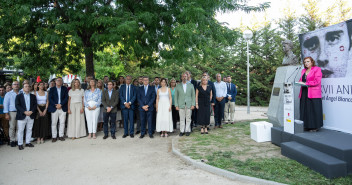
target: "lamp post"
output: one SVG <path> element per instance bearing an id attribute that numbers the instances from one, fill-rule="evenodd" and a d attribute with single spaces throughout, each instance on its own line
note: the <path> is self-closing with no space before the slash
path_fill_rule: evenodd
<path id="1" fill-rule="evenodd" d="M 250 114 L 250 83 L 249 79 L 250 81 L 249 74 L 249 40 L 252 38 L 253 34 L 251 30 L 246 30 L 243 32 L 243 36 L 246 41 L 247 41 L 247 114 Z"/>

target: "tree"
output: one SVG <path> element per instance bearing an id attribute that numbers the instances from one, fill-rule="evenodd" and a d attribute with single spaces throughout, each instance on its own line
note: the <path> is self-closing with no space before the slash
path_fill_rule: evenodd
<path id="1" fill-rule="evenodd" d="M 121 44 L 122 46 L 119 52 L 120 56 L 126 56 L 133 55 L 138 62 L 140 67 L 153 66 L 161 60 L 169 64 L 180 61 L 204 52 L 204 57 L 208 57 L 206 44 L 209 38 L 217 42 L 225 41 L 227 34 L 214 17 L 216 11 L 220 12 L 241 10 L 250 11 L 259 11 L 270 6 L 267 2 L 254 6 L 247 6 L 246 1 L 234 0 L 227 1 L 199 0 L 191 0 L 187 1 L 173 0 L 155 1 L 129 0 L 55 0 L 51 1 L 41 0 L 20 0 L 16 1 L 6 0 L 0 2 L 1 11 L 0 15 L 1 19 L 0 26 L 4 29 L 0 30 L 0 46 L 3 51 L 0 56 L 2 58 L 18 57 L 21 63 L 21 68 L 29 68 L 34 65 L 45 66 L 52 70 L 61 71 L 69 64 L 80 66 L 84 60 L 87 75 L 94 75 L 94 54 L 107 46 Z M 13 39 L 18 40 L 13 43 Z"/>
<path id="2" fill-rule="evenodd" d="M 319 9 L 318 5 L 320 1 L 321 0 L 308 0 L 307 3 L 304 3 L 302 4 L 306 12 L 306 15 L 304 15 L 300 18 L 301 28 L 301 32 L 306 32 L 313 31 L 320 28 L 324 27 L 324 22 L 323 22 L 320 14 L 319 13 Z"/>

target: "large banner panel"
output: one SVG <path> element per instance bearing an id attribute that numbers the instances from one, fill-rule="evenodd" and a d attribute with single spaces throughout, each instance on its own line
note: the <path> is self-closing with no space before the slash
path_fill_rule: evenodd
<path id="1" fill-rule="evenodd" d="M 352 134 L 352 48 L 351 50 L 352 42 L 352 18 L 351 20 L 310 32 L 299 35 L 300 40 L 302 61 L 306 57 L 311 56 L 315 61 L 317 66 L 318 66 L 322 69 L 323 77 L 321 84 L 322 84 L 322 99 L 323 105 L 324 127 L 325 128 L 346 132 Z"/>

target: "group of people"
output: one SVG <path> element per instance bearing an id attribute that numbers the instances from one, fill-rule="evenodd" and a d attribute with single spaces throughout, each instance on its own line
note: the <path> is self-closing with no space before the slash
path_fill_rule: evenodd
<path id="1" fill-rule="evenodd" d="M 110 81 L 108 75 L 102 80 L 97 80 L 89 75 L 81 85 L 80 80 L 74 79 L 68 88 L 63 83 L 63 79 L 59 77 L 53 80 L 49 84 L 44 82 L 34 82 L 31 86 L 27 80 L 23 81 L 22 90 L 18 81 L 13 81 L 11 86 L 0 86 L 0 113 L 1 124 L 12 147 L 18 146 L 19 150 L 23 150 L 24 146 L 29 147 L 35 147 L 31 142 L 36 138 L 38 144 L 43 143 L 47 137 L 51 137 L 53 142 L 65 140 L 65 129 L 67 126 L 66 135 L 70 138 L 74 139 L 87 136 L 88 139 L 97 139 L 96 133 L 98 128 L 98 123 L 102 123 L 104 135 L 103 139 L 107 139 L 109 135 L 116 140 L 116 123 L 123 123 L 123 138 L 129 137 L 133 138 L 136 134 L 140 134 L 139 139 L 147 135 L 152 139 L 155 132 L 159 132 L 161 137 L 168 137 L 169 132 L 174 132 L 179 121 L 180 136 L 191 134 L 192 128 L 199 125 L 201 134 L 208 134 L 212 111 L 214 115 L 215 128 L 222 128 L 223 121 L 234 123 L 236 88 L 229 76 L 222 78 L 220 73 L 216 75 L 216 82 L 211 82 L 208 73 L 203 73 L 200 82 L 192 79 L 190 71 L 182 73 L 180 81 L 157 77 L 152 81 L 146 76 L 141 76 L 132 81 L 132 76 L 128 75 L 124 77 L 120 76 L 118 82 Z"/>

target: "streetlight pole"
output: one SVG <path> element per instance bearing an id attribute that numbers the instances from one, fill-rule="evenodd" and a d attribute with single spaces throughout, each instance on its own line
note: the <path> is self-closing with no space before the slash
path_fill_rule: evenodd
<path id="1" fill-rule="evenodd" d="M 247 30 L 243 32 L 243 36 L 244 38 L 247 42 L 247 114 L 250 114 L 250 85 L 249 68 L 249 41 L 252 37 L 253 35 L 252 31 L 248 30 Z"/>

